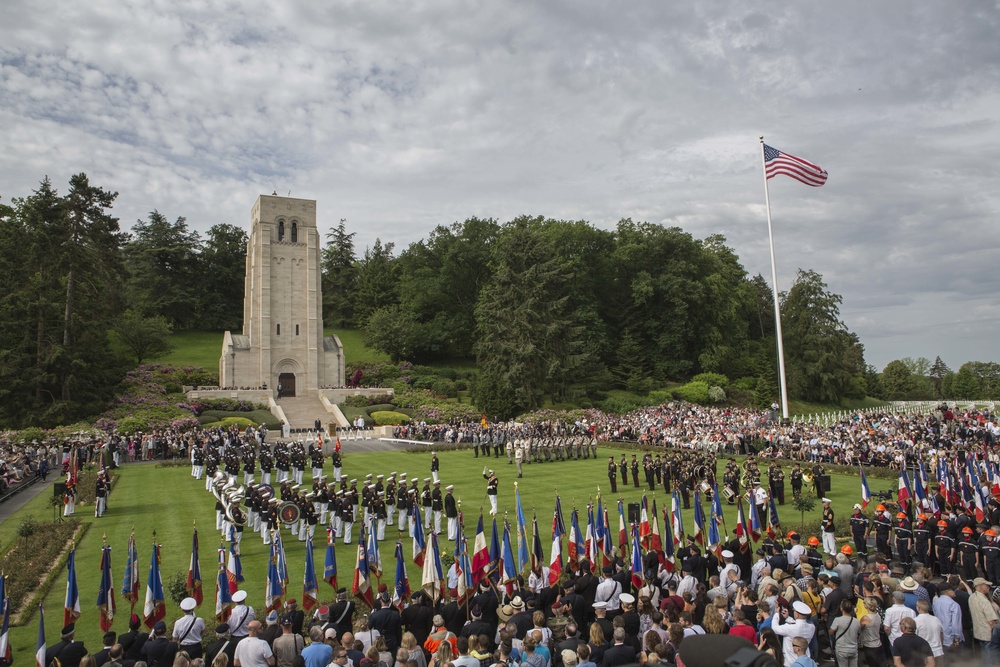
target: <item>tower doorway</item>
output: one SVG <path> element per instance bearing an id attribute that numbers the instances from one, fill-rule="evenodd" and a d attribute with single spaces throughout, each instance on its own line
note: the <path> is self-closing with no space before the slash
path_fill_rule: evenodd
<path id="1" fill-rule="evenodd" d="M 278 381 L 282 388 L 281 393 L 281 397 L 295 397 L 296 393 L 296 379 L 294 373 L 281 373 L 278 377 Z"/>

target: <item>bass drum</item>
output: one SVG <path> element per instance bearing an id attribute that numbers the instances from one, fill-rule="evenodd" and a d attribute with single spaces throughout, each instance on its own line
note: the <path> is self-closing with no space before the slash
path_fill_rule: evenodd
<path id="1" fill-rule="evenodd" d="M 300 516 L 300 509 L 296 503 L 292 501 L 285 501 L 279 505 L 277 514 L 280 522 L 287 524 L 292 524 L 299 520 Z"/>

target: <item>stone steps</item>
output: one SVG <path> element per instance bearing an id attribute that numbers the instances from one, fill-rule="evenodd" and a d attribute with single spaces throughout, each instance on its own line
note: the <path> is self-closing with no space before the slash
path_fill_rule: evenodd
<path id="1" fill-rule="evenodd" d="M 277 402 L 284 412 L 291 428 L 306 429 L 313 429 L 315 420 L 319 417 L 325 430 L 330 422 L 336 423 L 334 415 L 326 410 L 319 398 L 315 396 L 297 396 L 278 399 Z"/>

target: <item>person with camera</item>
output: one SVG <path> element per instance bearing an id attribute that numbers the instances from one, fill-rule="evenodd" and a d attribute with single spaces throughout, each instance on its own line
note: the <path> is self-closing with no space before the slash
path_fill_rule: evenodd
<path id="1" fill-rule="evenodd" d="M 786 607 L 781 607 L 779 612 L 780 622 L 773 622 L 772 627 L 775 634 L 783 639 L 783 657 L 785 667 L 790 667 L 795 663 L 799 656 L 794 650 L 793 641 L 797 638 L 803 638 L 807 646 L 815 634 L 817 628 L 809 622 L 811 611 L 808 605 L 800 600 L 796 600 L 791 606 L 791 611 Z"/>

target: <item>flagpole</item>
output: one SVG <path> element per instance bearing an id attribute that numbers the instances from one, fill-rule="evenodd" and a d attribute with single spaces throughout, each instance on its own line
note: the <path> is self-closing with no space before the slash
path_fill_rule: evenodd
<path id="1" fill-rule="evenodd" d="M 771 266 L 773 299 L 774 303 L 780 386 L 782 414 L 783 419 L 789 419 L 789 414 L 783 343 L 778 287 L 777 288 L 775 257 L 771 217 L 764 151 L 764 137 L 760 136 L 761 151 L 763 171 L 769 242 Z"/>

